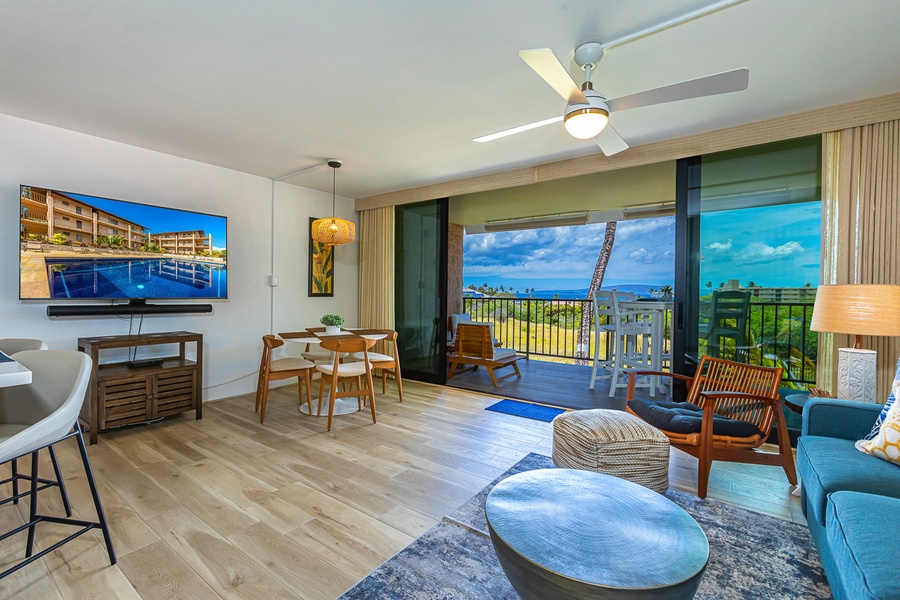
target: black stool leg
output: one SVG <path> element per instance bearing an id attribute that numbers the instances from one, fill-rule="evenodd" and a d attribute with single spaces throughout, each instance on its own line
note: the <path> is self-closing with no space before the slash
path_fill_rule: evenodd
<path id="1" fill-rule="evenodd" d="M 13 499 L 13 503 L 18 505 L 18 478 L 17 459 L 13 459 L 11 462 L 11 476 Z"/>
<path id="2" fill-rule="evenodd" d="M 59 467 L 54 447 L 51 444 L 48 448 L 52 464 L 55 474 L 57 484 L 59 488 L 60 495 L 65 511 L 67 517 L 72 517 L 72 512 L 62 476 Z"/>
<path id="3" fill-rule="evenodd" d="M 111 565 L 115 565 L 117 561 L 104 511 L 103 510 L 84 441 L 80 424 L 76 421 L 74 428 L 83 464 L 95 507 L 101 531 L 102 531 L 110 560 Z"/>
<path id="4" fill-rule="evenodd" d="M 25 558 L 31 557 L 33 550 L 33 545 L 35 532 L 37 508 L 38 465 L 38 451 L 34 451 L 31 455 L 32 464 L 31 471 L 30 518 L 30 525 L 28 529 Z"/>

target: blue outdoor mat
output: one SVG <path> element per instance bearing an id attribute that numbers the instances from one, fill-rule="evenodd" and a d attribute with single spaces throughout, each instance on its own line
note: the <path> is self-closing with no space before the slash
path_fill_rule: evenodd
<path id="1" fill-rule="evenodd" d="M 546 422 L 551 422 L 558 415 L 566 411 L 562 409 L 506 399 L 487 407 L 486 410 L 513 415 Z"/>

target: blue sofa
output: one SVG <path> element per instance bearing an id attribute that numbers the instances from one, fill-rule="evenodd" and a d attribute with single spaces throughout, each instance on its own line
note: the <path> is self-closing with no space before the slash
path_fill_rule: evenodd
<path id="1" fill-rule="evenodd" d="M 841 400 L 816 398 L 808 400 L 804 408 L 801 436 L 797 448 L 797 468 L 802 481 L 803 511 L 835 599 L 900 599 L 900 570 L 896 550 L 900 536 L 900 467 L 854 449 L 854 442 L 869 433 L 883 406 Z"/>

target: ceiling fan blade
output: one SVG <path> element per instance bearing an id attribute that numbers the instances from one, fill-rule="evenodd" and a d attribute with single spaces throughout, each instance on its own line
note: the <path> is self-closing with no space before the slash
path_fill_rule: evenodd
<path id="1" fill-rule="evenodd" d="M 567 70 L 549 48 L 520 51 L 518 55 L 543 79 L 552 87 L 569 103 L 575 103 L 588 104 L 587 100 Z"/>
<path id="2" fill-rule="evenodd" d="M 617 153 L 625 150 L 629 148 L 628 144 L 624 141 L 617 131 L 613 127 L 608 122 L 599 135 L 595 137 L 595 140 L 605 156 L 611 156 Z"/>
<path id="3" fill-rule="evenodd" d="M 492 141 L 501 138 L 546 125 L 563 121 L 563 116 L 559 116 L 505 130 L 473 139 L 473 141 L 482 143 Z"/>
<path id="4" fill-rule="evenodd" d="M 749 80 L 749 69 L 741 68 L 722 73 L 699 78 L 649 90 L 607 101 L 610 111 L 618 111 L 681 100 L 745 90 L 748 86 Z"/>

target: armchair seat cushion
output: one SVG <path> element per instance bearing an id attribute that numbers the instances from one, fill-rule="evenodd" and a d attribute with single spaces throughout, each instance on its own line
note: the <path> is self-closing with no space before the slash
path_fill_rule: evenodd
<path id="1" fill-rule="evenodd" d="M 501 360 L 516 355 L 516 350 L 507 348 L 494 348 L 493 355 L 493 360 Z"/>
<path id="2" fill-rule="evenodd" d="M 897 567 L 895 559 L 895 536 L 886 535 L 882 525 L 900 523 L 900 499 L 851 491 L 838 491 L 831 494 L 827 509 L 826 536 L 837 563 L 841 565 L 840 576 L 844 589 L 851 593 L 853 597 L 866 598 L 900 598 L 900 580 L 897 576 Z"/>
<path id="3" fill-rule="evenodd" d="M 817 521 L 824 526 L 826 519 L 826 506 L 829 494 L 843 490 L 869 493 L 896 498 L 900 498 L 900 485 L 897 484 L 900 467 L 872 456 L 857 451 L 854 446 L 854 441 L 830 437 L 805 435 L 799 438 L 797 450 L 797 462 L 801 480 L 806 482 L 803 487 L 809 506 L 812 510 Z"/>
<path id="4" fill-rule="evenodd" d="M 701 429 L 703 410 L 698 406 L 689 402 L 679 402 L 633 399 L 628 402 L 628 407 L 645 421 L 661 430 L 682 434 L 699 433 Z M 763 434 L 754 424 L 744 421 L 733 419 L 718 415 L 714 415 L 713 434 L 717 436 L 746 437 Z"/>

